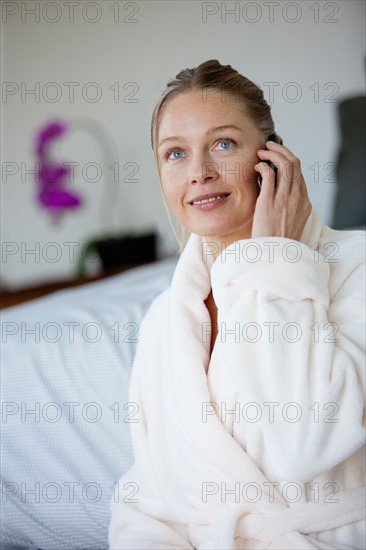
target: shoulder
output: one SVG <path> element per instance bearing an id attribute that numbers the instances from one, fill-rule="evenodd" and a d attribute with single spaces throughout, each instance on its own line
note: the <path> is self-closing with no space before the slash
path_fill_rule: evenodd
<path id="1" fill-rule="evenodd" d="M 170 293 L 170 286 L 163 291 L 153 299 L 146 312 L 141 323 L 141 334 L 155 332 L 158 328 L 160 332 L 167 320 L 168 312 L 168 308 Z"/>
<path id="2" fill-rule="evenodd" d="M 325 258 L 329 257 L 329 263 L 343 264 L 343 266 L 354 267 L 365 264 L 366 230 L 336 230 L 324 225 L 321 232 L 320 239 L 320 251 Z"/>
<path id="3" fill-rule="evenodd" d="M 162 342 L 166 337 L 166 329 L 168 313 L 168 304 L 169 288 L 167 288 L 153 299 L 146 311 L 139 324 L 139 333 L 138 342 L 133 371 L 143 373 L 141 380 L 145 378 L 146 373 L 151 369 L 149 367 L 151 360 L 154 365 L 154 372 L 159 366 L 159 361 L 156 363 L 155 359 L 164 352 Z M 143 385 L 145 386 L 146 379 Z"/>
<path id="4" fill-rule="evenodd" d="M 337 294 L 338 298 L 352 295 L 363 303 L 364 297 L 365 258 L 366 235 L 366 231 L 362 230 L 336 230 L 327 226 L 323 226 L 319 240 L 319 251 L 324 262 L 328 264 L 330 269 L 330 287 L 331 297 Z"/>
<path id="5" fill-rule="evenodd" d="M 158 314 L 158 316 L 167 311 L 170 295 L 171 286 L 167 288 L 154 298 L 149 307 L 146 314 L 151 318 L 155 318 Z"/>
<path id="6" fill-rule="evenodd" d="M 342 230 L 334 229 L 326 225 L 322 225 L 321 230 L 320 239 L 333 240 L 340 243 L 346 243 L 352 247 L 356 247 L 359 243 L 365 242 L 366 234 L 366 230 L 360 229 L 346 229 Z"/>

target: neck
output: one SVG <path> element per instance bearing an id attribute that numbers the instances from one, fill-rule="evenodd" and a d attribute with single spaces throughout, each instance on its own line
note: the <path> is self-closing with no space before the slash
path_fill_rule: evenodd
<path id="1" fill-rule="evenodd" d="M 242 227 L 238 230 L 224 235 L 218 236 L 204 236 L 203 239 L 206 243 L 206 249 L 214 259 L 214 260 L 221 254 L 223 250 L 231 244 L 239 240 L 250 239 L 252 234 L 252 220 L 250 220 L 249 226 Z"/>

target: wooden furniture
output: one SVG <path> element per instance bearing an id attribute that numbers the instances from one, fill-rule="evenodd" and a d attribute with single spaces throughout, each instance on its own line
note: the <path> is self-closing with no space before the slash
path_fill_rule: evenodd
<path id="1" fill-rule="evenodd" d="M 0 309 L 4 309 L 15 305 L 35 299 L 61 289 L 79 286 L 121 273 L 131 268 L 152 263 L 158 260 L 153 260 L 148 262 L 129 264 L 117 268 L 105 270 L 96 275 L 69 280 L 43 284 L 14 291 L 11 291 L 4 288 L 0 288 Z"/>

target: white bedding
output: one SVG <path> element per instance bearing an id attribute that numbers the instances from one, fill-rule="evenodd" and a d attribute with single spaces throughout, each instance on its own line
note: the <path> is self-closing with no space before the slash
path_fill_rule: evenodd
<path id="1" fill-rule="evenodd" d="M 1 311 L 2 341 L 1 351 L 2 449 L 1 549 L 23 548 L 48 550 L 101 549 L 108 547 L 107 534 L 109 518 L 109 503 L 116 490 L 114 486 L 121 474 L 121 468 L 128 469 L 133 460 L 129 430 L 136 411 L 135 405 L 128 405 L 127 398 L 131 369 L 137 345 L 139 325 L 153 299 L 170 285 L 177 258 L 170 258 L 79 287 L 58 291 L 50 295 Z"/>

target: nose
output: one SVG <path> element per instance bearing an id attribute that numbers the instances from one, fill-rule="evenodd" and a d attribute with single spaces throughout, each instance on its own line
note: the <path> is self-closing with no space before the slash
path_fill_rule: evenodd
<path id="1" fill-rule="evenodd" d="M 219 167 L 217 163 L 210 160 L 200 160 L 198 158 L 191 170 L 190 179 L 190 184 L 204 183 L 210 181 L 214 181 L 218 179 L 219 175 Z"/>

